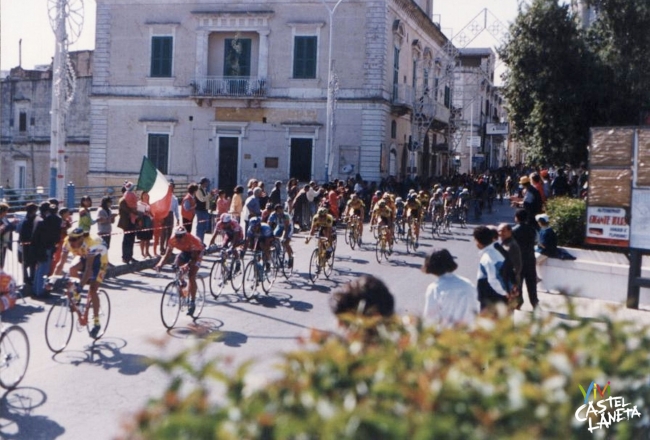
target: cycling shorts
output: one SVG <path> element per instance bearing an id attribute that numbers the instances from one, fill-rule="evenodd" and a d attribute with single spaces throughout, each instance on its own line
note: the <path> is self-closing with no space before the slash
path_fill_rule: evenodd
<path id="1" fill-rule="evenodd" d="M 177 257 L 175 263 L 178 267 L 179 266 L 189 263 L 192 259 L 192 252 L 182 251 Z M 201 252 L 201 253 L 194 265 L 198 268 L 200 267 L 201 259 L 202 261 L 203 252 Z"/>
<path id="2" fill-rule="evenodd" d="M 107 264 L 102 264 L 100 256 L 97 256 L 93 261 L 91 269 L 91 273 L 88 281 L 92 282 L 96 281 L 101 284 L 105 276 L 108 266 Z M 79 259 L 78 263 L 82 264 L 81 265 L 80 272 L 82 275 L 86 269 L 87 258 L 82 257 L 78 257 Z M 75 265 L 74 261 L 72 265 Z"/>

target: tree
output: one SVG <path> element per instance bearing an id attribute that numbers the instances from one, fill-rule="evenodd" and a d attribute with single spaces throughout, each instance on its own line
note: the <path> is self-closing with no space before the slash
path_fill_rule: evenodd
<path id="1" fill-rule="evenodd" d="M 557 0 L 534 0 L 530 6 L 523 6 L 510 30 L 510 39 L 497 51 L 510 70 L 504 76 L 505 82 L 504 93 L 508 103 L 509 116 L 513 126 L 513 136 L 522 143 L 531 163 L 568 163 L 577 164 L 586 159 L 590 122 L 589 112 L 593 110 L 592 98 L 594 94 L 591 80 L 595 63 L 587 48 L 576 23 L 570 13 L 568 5 L 559 5 Z"/>
<path id="2" fill-rule="evenodd" d="M 585 36 L 590 51 L 594 53 L 600 65 L 602 95 L 605 101 L 601 111 L 604 125 L 638 125 L 641 111 L 650 109 L 650 31 L 650 3 L 646 0 L 588 0 L 588 4 L 597 10 L 597 19 L 588 29 Z"/>

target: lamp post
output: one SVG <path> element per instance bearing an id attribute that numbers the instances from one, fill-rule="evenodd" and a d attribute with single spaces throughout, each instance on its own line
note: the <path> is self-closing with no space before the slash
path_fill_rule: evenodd
<path id="1" fill-rule="evenodd" d="M 326 139 L 325 162 L 325 182 L 329 182 L 330 172 L 329 165 L 332 147 L 333 111 L 333 105 L 334 99 L 333 95 L 334 89 L 332 67 L 332 50 L 333 18 L 336 8 L 345 0 L 338 0 L 332 8 L 323 0 L 321 1 L 329 13 L 328 58 L 328 71 L 327 94 L 326 123 Z"/>

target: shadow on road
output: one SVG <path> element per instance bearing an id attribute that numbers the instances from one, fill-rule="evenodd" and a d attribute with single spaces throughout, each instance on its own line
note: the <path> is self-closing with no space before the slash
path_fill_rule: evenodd
<path id="1" fill-rule="evenodd" d="M 308 302 L 303 301 L 293 300 L 291 295 L 286 293 L 272 293 L 266 296 L 258 296 L 256 300 L 257 303 L 267 308 L 287 307 L 302 312 L 307 312 L 313 309 L 313 304 Z"/>
<path id="2" fill-rule="evenodd" d="M 6 311 L 2 315 L 2 321 L 6 324 L 17 324 L 24 323 L 29 321 L 29 316 L 35 313 L 39 313 L 45 311 L 45 307 L 41 305 L 35 305 L 28 303 L 22 303 L 22 300 L 18 300 L 15 307 Z"/>
<path id="3" fill-rule="evenodd" d="M 5 393 L 0 400 L 0 438 L 8 440 L 11 439 L 44 439 L 46 440 L 58 438 L 65 433 L 65 429 L 56 422 L 44 416 L 37 416 L 30 414 L 34 409 L 43 405 L 47 399 L 45 393 L 39 389 L 28 387 L 20 387 Z"/>

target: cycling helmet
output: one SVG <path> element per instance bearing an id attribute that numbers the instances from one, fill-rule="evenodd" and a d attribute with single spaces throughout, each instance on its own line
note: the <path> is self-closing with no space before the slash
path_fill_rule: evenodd
<path id="1" fill-rule="evenodd" d="M 396 203 L 403 203 L 403 199 L 401 197 L 397 197 L 396 199 Z"/>
<path id="2" fill-rule="evenodd" d="M 409 195 L 407 200 L 410 202 L 412 202 L 416 201 L 416 197 L 415 194 L 411 194 Z"/>
<path id="3" fill-rule="evenodd" d="M 443 192 L 442 188 L 438 188 L 436 191 L 436 194 L 442 194 Z"/>
<path id="4" fill-rule="evenodd" d="M 386 200 L 389 200 L 391 197 L 390 193 L 386 192 L 386 194 L 385 192 L 382 198 Z"/>
<path id="5" fill-rule="evenodd" d="M 174 234 L 176 237 L 180 237 L 186 234 L 187 232 L 186 228 L 183 226 L 179 226 L 174 230 Z"/>
<path id="6" fill-rule="evenodd" d="M 449 193 L 453 191 L 452 187 L 447 187 L 446 190 L 446 192 L 450 192 Z"/>
<path id="7" fill-rule="evenodd" d="M 323 216 L 328 214 L 328 212 L 327 208 L 323 207 L 320 207 L 317 212 L 319 216 Z"/>
<path id="8" fill-rule="evenodd" d="M 227 213 L 223 213 L 222 215 L 221 213 L 220 221 L 225 224 L 230 223 L 232 219 L 231 215 Z"/>
<path id="9" fill-rule="evenodd" d="M 261 224 L 261 221 L 259 217 L 251 217 L 253 218 L 249 219 L 249 226 L 253 227 L 257 226 Z"/>
<path id="10" fill-rule="evenodd" d="M 75 228 L 70 230 L 67 234 L 69 238 L 74 239 L 81 237 L 84 235 L 84 231 L 82 228 L 78 227 Z"/>

